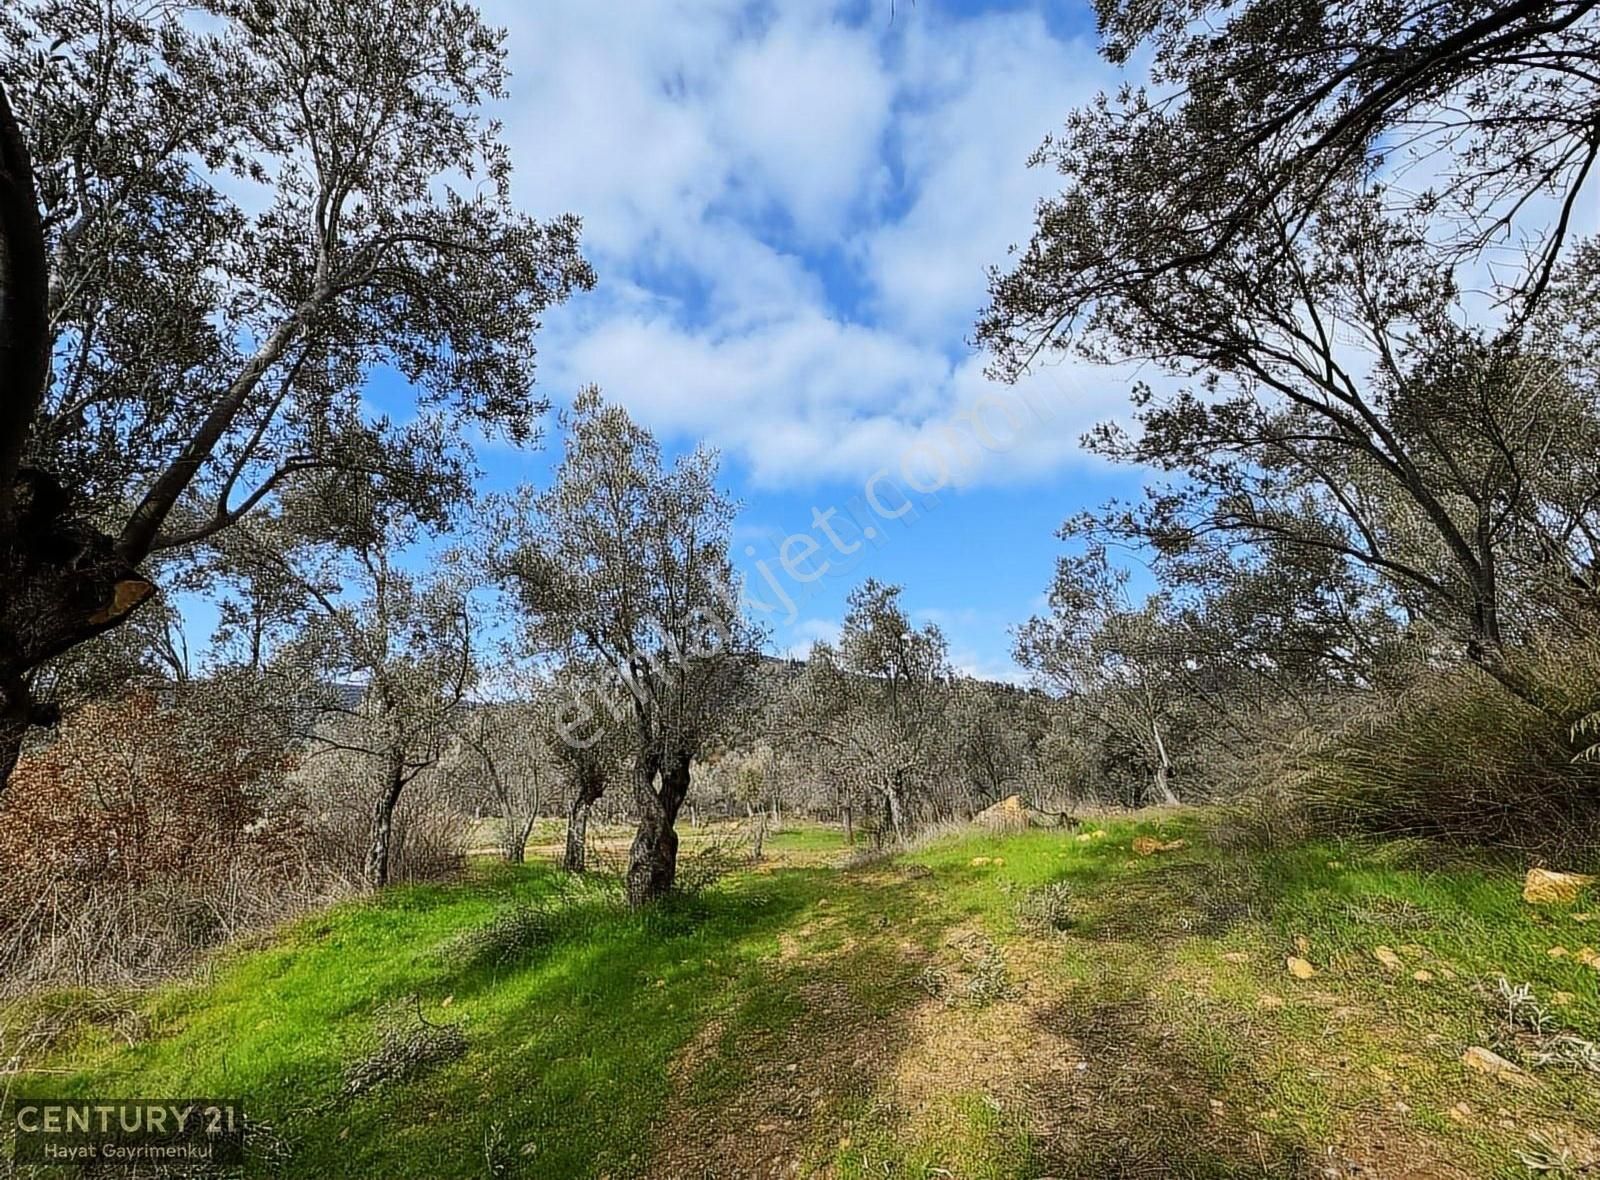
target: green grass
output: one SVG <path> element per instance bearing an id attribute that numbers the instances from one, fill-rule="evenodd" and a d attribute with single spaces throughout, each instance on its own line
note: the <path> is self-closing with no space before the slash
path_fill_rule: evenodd
<path id="1" fill-rule="evenodd" d="M 1495 1027 L 1494 982 L 1531 983 L 1567 1029 L 1600 1040 L 1600 973 L 1548 950 L 1600 945 L 1600 924 L 1520 901 L 1518 866 L 1444 858 L 1419 846 L 1320 845 L 1268 852 L 1230 852 L 1208 836 L 1203 818 L 1182 815 L 1105 825 L 1100 839 L 1059 831 L 951 837 L 901 857 L 841 870 L 838 832 L 801 826 L 768 835 L 769 862 L 643 915 L 628 914 L 606 886 L 573 887 L 549 866 L 479 867 L 460 885 L 404 888 L 307 918 L 264 944 L 218 955 L 200 980 L 129 999 L 138 1020 L 111 1020 L 116 1005 L 88 1004 L 33 1064 L 48 1070 L 21 1087 L 33 1093 L 240 1096 L 281 1142 L 282 1162 L 256 1161 L 253 1172 L 298 1177 L 651 1177 L 731 1173 L 731 1158 L 806 1175 L 1001 1178 L 1147 1175 L 1157 1159 L 1187 1176 L 1283 1177 L 1331 1150 L 1379 1172 L 1406 1153 L 1483 1175 L 1526 1176 L 1517 1154 L 1532 1135 L 1600 1127 L 1597 1077 L 1545 1069 L 1527 1090 L 1468 1072 L 1457 1060 L 1466 1045 L 1490 1045 Z M 432 1022 L 460 1021 L 469 1051 L 366 1094 L 343 1096 L 345 1071 L 372 1049 L 383 1012 L 411 1002 Z M 465 953 L 461 934 L 529 905 L 547 913 L 527 945 L 491 956 Z M 1067 931 L 1042 937 L 1018 926 L 1018 904 L 1033 888 L 1063 882 Z M 1011 986 L 1002 997 L 974 999 L 962 988 L 991 949 Z M 17 1007 L 12 1027 L 78 1002 L 66 995 Z M 1129 851 L 1136 834 L 1188 844 L 1147 858 Z M 1300 952 L 1318 968 L 1311 981 L 1290 978 L 1283 960 Z M 1403 955 L 1399 972 L 1372 957 L 1379 944 Z"/>

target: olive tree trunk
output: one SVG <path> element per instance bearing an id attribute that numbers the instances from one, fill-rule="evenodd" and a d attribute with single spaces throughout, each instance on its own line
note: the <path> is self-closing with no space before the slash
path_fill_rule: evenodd
<path id="1" fill-rule="evenodd" d="M 581 874 L 586 871 L 587 826 L 592 805 L 601 797 L 604 789 L 604 780 L 587 780 L 579 781 L 570 806 L 563 866 L 566 872 Z"/>
<path id="2" fill-rule="evenodd" d="M 663 897 L 671 891 L 675 881 L 678 842 L 675 821 L 690 784 L 690 758 L 676 754 L 664 761 L 641 753 L 634 767 L 634 791 L 640 814 L 638 828 L 631 847 L 627 879 L 627 895 L 630 906 L 637 908 Z M 654 785 L 659 773 L 660 790 Z"/>
<path id="3" fill-rule="evenodd" d="M 394 813 L 405 784 L 403 760 L 397 755 L 391 758 L 383 789 L 374 803 L 370 843 L 364 871 L 365 880 L 373 889 L 387 886 L 389 879 Z"/>
<path id="4" fill-rule="evenodd" d="M 526 862 L 526 846 L 536 820 L 534 815 L 516 816 L 508 814 L 505 818 L 504 843 L 503 853 L 506 861 L 511 864 L 522 864 Z"/>

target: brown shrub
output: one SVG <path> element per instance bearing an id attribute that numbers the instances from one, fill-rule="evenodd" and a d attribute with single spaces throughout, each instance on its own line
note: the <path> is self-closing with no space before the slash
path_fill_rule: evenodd
<path id="1" fill-rule="evenodd" d="M 298 810 L 286 802 L 282 779 L 289 763 L 287 742 L 268 717 L 257 716 L 227 685 L 196 685 L 158 696 L 148 691 L 85 706 L 65 720 L 54 740 L 23 759 L 0 803 L 0 973 L 12 987 L 41 982 L 140 982 L 164 973 L 244 928 L 274 920 L 323 890 L 306 852 L 305 828 Z"/>

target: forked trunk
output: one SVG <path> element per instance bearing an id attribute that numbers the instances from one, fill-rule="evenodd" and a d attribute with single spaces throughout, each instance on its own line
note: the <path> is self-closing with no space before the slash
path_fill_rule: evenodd
<path id="1" fill-rule="evenodd" d="M 505 844 L 503 849 L 505 860 L 512 864 L 522 864 L 526 862 L 526 848 L 535 820 L 533 816 L 523 817 L 507 816 L 505 822 Z"/>
<path id="2" fill-rule="evenodd" d="M 563 868 L 568 872 L 581 874 L 586 871 L 587 826 L 592 805 L 603 793 L 604 782 L 585 781 L 580 783 L 570 806 Z"/>
<path id="3" fill-rule="evenodd" d="M 641 754 L 634 769 L 634 791 L 640 814 L 639 825 L 631 847 L 627 881 L 627 894 L 630 907 L 638 908 L 667 895 L 674 885 L 679 840 L 674 825 L 689 786 L 689 758 L 676 754 L 662 762 Z M 660 791 L 654 786 L 659 767 Z"/>

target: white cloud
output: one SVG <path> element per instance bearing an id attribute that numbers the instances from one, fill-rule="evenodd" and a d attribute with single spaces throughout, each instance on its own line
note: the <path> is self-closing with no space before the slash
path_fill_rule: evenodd
<path id="1" fill-rule="evenodd" d="M 1008 246 L 1028 239 L 1035 202 L 1056 188 L 1051 172 L 1024 167 L 1028 156 L 1071 109 L 1111 82 L 1112 72 L 1086 41 L 1061 42 L 1052 38 L 1039 14 L 1026 13 L 958 23 L 920 23 L 913 27 L 901 73 L 907 111 L 896 127 L 895 140 L 914 199 L 905 215 L 864 238 L 863 248 L 881 312 L 899 329 L 938 339 L 958 338 L 969 330 L 984 298 L 986 268 L 1003 262 Z"/>
<path id="2" fill-rule="evenodd" d="M 880 158 L 880 141 L 888 125 L 892 88 L 871 38 L 863 31 L 783 19 L 756 42 L 739 47 L 728 64 L 715 104 L 715 129 L 733 151 L 735 185 L 759 210 L 771 201 L 781 206 L 804 236 L 815 239 L 838 230 L 852 206 L 880 190 L 888 174 Z"/>
<path id="3" fill-rule="evenodd" d="M 1038 16 L 1002 14 L 955 20 L 928 9 L 910 11 L 893 31 L 834 20 L 826 7 L 788 3 L 768 12 L 728 0 L 625 0 L 600 8 L 570 0 L 526 6 L 492 0 L 489 17 L 508 25 L 513 94 L 504 115 L 517 167 L 519 200 L 538 214 L 570 209 L 581 214 L 601 288 L 552 313 L 541 341 L 544 387 L 556 394 L 593 380 L 663 435 L 707 439 L 747 465 L 760 485 L 805 485 L 833 477 L 864 478 L 918 445 L 946 441 L 950 420 L 985 393 L 980 363 L 961 342 L 984 295 L 984 265 L 1002 260 L 1006 242 L 1027 235 L 1033 201 L 1050 181 L 1024 168 L 1025 155 L 1099 76 L 1090 44 L 1055 40 Z M 1084 381 L 1087 394 L 998 453 L 979 450 L 956 483 L 1033 478 L 1073 461 L 1082 429 L 1125 401 L 1125 381 Z M 1034 382 L 1051 391 L 1058 374 Z"/>

